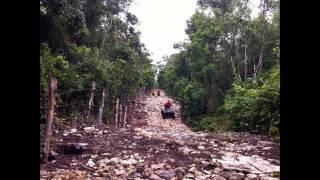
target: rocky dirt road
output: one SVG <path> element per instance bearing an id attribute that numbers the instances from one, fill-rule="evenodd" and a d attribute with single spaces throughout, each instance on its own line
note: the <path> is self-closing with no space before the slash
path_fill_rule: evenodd
<path id="1" fill-rule="evenodd" d="M 174 106 L 175 111 L 178 116 L 175 120 L 171 119 L 161 119 L 160 109 L 168 98 L 164 96 L 157 97 L 153 96 L 147 96 L 141 102 L 141 109 L 136 111 L 131 124 L 116 131 L 112 128 L 107 126 L 98 128 L 94 127 L 88 127 L 84 124 L 73 127 L 69 127 L 55 131 L 55 142 L 52 148 L 54 152 L 56 159 L 45 165 L 41 165 L 41 179 L 130 179 L 134 180 L 145 179 L 193 179 L 198 180 L 211 179 L 221 180 L 228 179 L 236 180 L 241 179 L 254 180 L 268 180 L 279 179 L 280 170 L 279 151 L 279 146 L 268 139 L 256 135 L 233 133 L 215 133 L 193 132 L 185 125 L 181 121 L 179 117 L 179 104 L 175 101 Z M 69 154 L 59 151 L 59 144 L 65 144 L 68 143 L 77 143 L 84 147 L 84 151 L 78 154 Z"/>

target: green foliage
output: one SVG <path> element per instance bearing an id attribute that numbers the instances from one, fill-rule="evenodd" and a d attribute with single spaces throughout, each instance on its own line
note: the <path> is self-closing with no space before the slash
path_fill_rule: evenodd
<path id="1" fill-rule="evenodd" d="M 272 177 L 280 177 L 280 173 L 281 172 L 277 171 L 272 173 Z"/>
<path id="2" fill-rule="evenodd" d="M 188 84 L 183 90 L 179 99 L 181 101 L 182 107 L 182 115 L 184 116 L 191 117 L 195 117 L 205 113 L 206 109 L 205 98 L 205 90 L 201 85 L 199 82 L 193 81 L 189 83 Z"/>
<path id="3" fill-rule="evenodd" d="M 120 97 L 124 99 L 130 96 L 133 96 L 137 89 L 142 87 L 151 88 L 154 86 L 154 81 L 155 71 L 151 63 L 148 53 L 139 39 L 140 33 L 135 30 L 133 26 L 138 20 L 134 15 L 127 11 L 132 0 L 108 0 L 104 1 L 100 0 L 95 1 L 91 0 L 75 0 L 71 1 L 63 0 L 50 1 L 40 0 L 40 78 L 40 85 L 42 90 L 40 96 L 41 108 L 45 107 L 48 84 L 50 76 L 58 78 L 58 90 L 63 90 L 67 93 L 57 93 L 57 110 L 58 116 L 82 116 L 88 100 L 92 81 L 96 82 L 97 88 L 95 97 L 99 97 L 101 92 L 102 88 L 106 88 L 107 92 L 105 100 L 105 105 L 104 114 L 109 118 L 113 116 L 113 110 L 115 98 Z M 65 108 L 62 106 L 67 103 L 77 103 L 76 105 Z M 99 98 L 94 98 L 94 105 L 100 104 Z M 122 13 L 126 15 L 124 20 L 120 19 L 119 14 Z M 93 106 L 95 114 L 98 110 L 98 106 Z M 45 111 L 41 111 L 41 116 L 45 118 Z M 79 90 L 74 92 L 70 90 Z"/>
<path id="4" fill-rule="evenodd" d="M 197 131 L 197 130 L 212 131 L 219 132 L 223 132 L 227 131 L 232 130 L 233 124 L 233 122 L 227 119 L 224 118 L 226 117 L 214 117 L 206 116 L 204 117 L 200 117 L 200 119 L 196 121 L 193 121 L 193 129 Z"/>
<path id="5" fill-rule="evenodd" d="M 142 75 L 142 79 L 141 84 L 144 84 L 147 89 L 151 89 L 151 88 L 155 87 L 155 69 L 151 66 L 148 67 L 144 69 L 143 68 Z"/>
<path id="6" fill-rule="evenodd" d="M 236 126 L 235 130 L 242 131 L 248 131 L 256 133 L 267 133 L 275 137 L 279 136 L 280 128 L 280 85 L 279 66 L 275 66 L 272 70 L 265 78 L 264 84 L 260 85 L 255 81 L 251 81 L 246 83 L 242 83 L 235 82 L 233 88 L 228 95 L 225 100 L 225 104 L 224 106 L 226 115 L 228 115 L 228 118 L 234 122 Z"/>
<path id="7" fill-rule="evenodd" d="M 227 2 L 221 1 L 199 0 L 198 3 L 200 7 L 187 23 L 186 33 L 189 37 L 189 42 L 181 42 L 175 46 L 182 51 L 167 58 L 167 64 L 159 70 L 158 83 L 168 94 L 180 100 L 182 108 L 182 118 L 196 129 L 216 131 L 223 130 L 249 131 L 256 133 L 271 134 L 275 139 L 279 137 L 280 123 L 279 66 L 280 52 L 279 27 L 279 1 L 269 1 L 270 11 L 274 13 L 272 20 L 266 23 L 266 28 L 263 58 L 263 68 L 255 77 L 254 70 L 258 63 L 262 43 L 261 18 L 252 19 L 250 15 L 251 11 L 248 5 L 248 1 L 240 1 L 232 0 Z"/>
<path id="8" fill-rule="evenodd" d="M 60 55 L 55 56 L 50 52 L 50 48 L 45 44 L 42 44 L 40 48 L 40 86 L 43 90 L 48 88 L 48 84 L 50 77 L 55 77 L 63 81 L 65 81 L 69 75 L 70 65 L 66 60 L 64 56 Z"/>

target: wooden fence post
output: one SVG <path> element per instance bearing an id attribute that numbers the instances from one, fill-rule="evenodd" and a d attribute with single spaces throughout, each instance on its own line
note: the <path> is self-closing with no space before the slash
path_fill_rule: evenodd
<path id="1" fill-rule="evenodd" d="M 126 124 L 127 123 L 131 122 L 129 121 L 130 119 L 131 108 L 132 106 L 131 105 L 132 101 L 132 97 L 130 96 L 128 97 L 127 106 L 126 120 Z"/>
<path id="2" fill-rule="evenodd" d="M 44 150 L 43 148 L 44 156 L 44 161 L 45 163 L 48 162 L 49 153 L 50 149 L 50 145 L 52 136 L 52 127 L 54 115 L 55 110 L 54 112 L 55 101 L 56 103 L 55 95 L 57 88 L 57 80 L 56 78 L 52 78 L 50 79 L 49 96 L 48 109 L 47 120 L 46 131 L 44 143 Z"/>
<path id="3" fill-rule="evenodd" d="M 121 103 L 120 102 L 119 109 L 119 126 L 120 128 L 122 123 L 123 117 L 123 108 L 121 107 L 123 107 Z"/>
<path id="4" fill-rule="evenodd" d="M 86 117 L 86 119 L 88 119 L 90 114 L 91 108 L 93 105 L 94 94 L 96 87 L 96 82 L 92 82 L 92 86 L 91 93 L 88 106 L 88 111 Z"/>
<path id="5" fill-rule="evenodd" d="M 125 105 L 124 114 L 123 127 L 127 126 L 126 125 L 127 117 L 127 110 L 128 108 L 126 104 Z"/>
<path id="6" fill-rule="evenodd" d="M 104 106 L 105 92 L 105 88 L 103 88 L 102 93 L 101 99 L 101 103 L 99 109 L 99 113 L 97 121 L 100 126 L 102 123 L 102 118 Z"/>
<path id="7" fill-rule="evenodd" d="M 119 104 L 119 98 L 117 98 L 116 101 L 115 115 L 115 128 L 117 128 L 118 118 L 119 108 L 118 110 Z"/>
<path id="8" fill-rule="evenodd" d="M 128 124 L 130 124 L 131 114 L 131 101 L 129 101 L 127 107 L 127 112 L 126 117 L 127 115 L 126 119 L 127 117 L 126 122 Z"/>

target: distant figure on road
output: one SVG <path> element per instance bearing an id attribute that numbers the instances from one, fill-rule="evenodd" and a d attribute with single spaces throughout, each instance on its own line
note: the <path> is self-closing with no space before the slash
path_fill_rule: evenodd
<path id="1" fill-rule="evenodd" d="M 158 95 L 159 97 L 160 95 L 160 90 L 157 91 Z"/>

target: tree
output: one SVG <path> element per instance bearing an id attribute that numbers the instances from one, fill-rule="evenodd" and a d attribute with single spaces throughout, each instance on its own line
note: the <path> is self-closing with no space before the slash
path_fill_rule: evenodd
<path id="1" fill-rule="evenodd" d="M 59 80 L 59 89 L 67 91 L 73 89 L 90 89 L 91 83 L 93 81 L 97 82 L 97 92 L 106 87 L 105 110 L 107 115 L 112 116 L 113 106 L 115 98 L 119 96 L 124 97 L 132 96 L 138 88 L 145 87 L 151 88 L 154 84 L 154 72 L 148 52 L 140 41 L 140 33 L 133 27 L 139 20 L 127 10 L 132 0 L 77 0 L 73 1 L 59 0 L 52 1 L 40 0 L 40 43 L 41 47 L 40 52 L 41 89 L 46 90 L 49 76 L 53 75 Z M 65 93 L 58 93 L 57 102 L 57 107 L 66 102 L 75 101 L 85 104 L 87 100 L 85 91 Z M 67 116 L 71 115 L 76 111 L 83 111 L 83 107 L 79 106 L 66 111 L 59 108 L 57 110 L 58 116 Z M 42 91 L 40 94 L 43 100 L 47 92 Z M 124 19 L 119 16 L 125 14 Z M 93 111 L 98 112 L 97 107 Z M 94 103 L 98 103 L 96 99 Z M 43 102 L 41 106 L 45 106 Z"/>
<path id="2" fill-rule="evenodd" d="M 264 14 L 259 18 L 251 19 L 251 11 L 248 5 L 248 0 L 237 1 L 235 0 L 198 0 L 199 7 L 195 13 L 187 22 L 186 34 L 189 36 L 190 42 L 181 42 L 175 45 L 181 51 L 167 58 L 167 64 L 162 68 L 159 74 L 158 82 L 161 88 L 165 89 L 168 94 L 179 99 L 182 106 L 182 112 L 183 118 L 189 122 L 195 127 L 208 128 L 213 130 L 222 129 L 217 126 L 223 126 L 223 129 L 231 128 L 235 130 L 251 131 L 256 130 L 260 133 L 267 133 L 271 126 L 272 122 L 278 122 L 278 116 L 277 105 L 279 97 L 277 93 L 272 93 L 269 91 L 279 91 L 276 87 L 279 83 L 276 74 L 279 57 L 275 55 L 279 53 L 279 22 L 277 13 L 279 13 L 279 7 L 276 1 L 271 1 L 265 2 L 269 7 L 268 11 L 274 11 L 273 19 L 270 22 L 265 20 Z M 273 97 L 273 101 L 266 101 L 265 97 Z M 262 12 L 265 13 L 267 5 L 265 5 Z M 257 74 L 257 69 L 262 72 Z M 263 26 L 259 26 L 263 22 Z M 274 77 L 271 81 L 271 76 Z"/>

